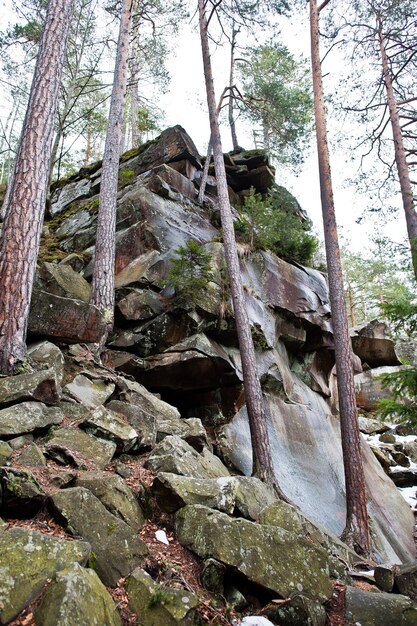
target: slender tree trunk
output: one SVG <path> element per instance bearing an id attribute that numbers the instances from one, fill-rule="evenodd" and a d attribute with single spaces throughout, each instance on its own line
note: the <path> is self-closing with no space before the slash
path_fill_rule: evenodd
<path id="1" fill-rule="evenodd" d="M 273 470 L 266 418 L 261 388 L 257 373 L 255 354 L 250 327 L 244 300 L 244 296 L 229 199 L 217 111 L 210 57 L 204 0 L 198 0 L 200 33 L 210 123 L 211 135 L 223 234 L 225 257 L 229 278 L 242 363 L 246 403 L 248 412 L 253 452 L 253 460 L 254 474 L 274 487 L 280 497 L 285 498 L 278 486 Z"/>
<path id="2" fill-rule="evenodd" d="M 403 207 L 405 215 L 408 237 L 410 245 L 414 275 L 417 281 L 417 216 L 406 156 L 398 111 L 389 64 L 388 58 L 385 45 L 385 39 L 382 33 L 382 23 L 378 16 L 377 21 L 378 36 L 382 65 L 384 82 L 387 95 L 387 100 L 391 125 L 393 134 L 395 159 L 400 185 Z"/>
<path id="3" fill-rule="evenodd" d="M 91 128 L 89 124 L 88 123 L 87 128 L 86 147 L 84 165 L 85 166 L 89 164 L 91 158 L 92 144 L 92 137 Z"/>
<path id="4" fill-rule="evenodd" d="M 44 30 L 42 36 L 24 124 L 11 182 L 5 221 L 0 246 L 0 284 L 1 288 L 0 311 L 0 372 L 9 373 L 24 359 L 26 352 L 25 342 L 30 301 L 46 200 L 54 122 L 70 20 L 73 7 L 73 0 L 50 0 Z"/>
<path id="5" fill-rule="evenodd" d="M 132 12 L 132 0 L 123 0 L 114 75 L 114 79 L 102 169 L 94 265 L 92 285 L 91 303 L 95 305 L 104 313 L 107 324 L 107 331 L 102 340 L 103 346 L 108 334 L 113 329 L 114 315 L 114 285 L 115 239 L 116 203 L 119 161 L 119 157 L 122 138 L 124 101 L 126 89 L 130 23 Z"/>
<path id="6" fill-rule="evenodd" d="M 233 95 L 234 79 L 235 54 L 236 40 L 237 31 L 234 23 L 232 29 L 231 49 L 230 64 L 229 87 L 229 93 L 228 114 L 229 124 L 231 132 L 233 148 L 234 152 L 239 150 L 239 146 L 237 138 L 234 115 L 234 99 Z"/>
<path id="7" fill-rule="evenodd" d="M 212 152 L 212 141 L 211 136 L 208 145 L 206 159 L 203 170 L 200 185 L 198 197 L 198 202 L 201 206 L 204 200 L 205 190 L 207 184 L 209 168 L 211 160 Z M 227 86 L 223 91 L 218 103 L 217 110 L 217 117 L 219 114 L 222 106 L 223 100 L 228 89 L 227 90 Z"/>
<path id="8" fill-rule="evenodd" d="M 352 355 L 344 296 L 341 261 L 337 230 L 331 177 L 330 160 L 327 139 L 326 119 L 319 48 L 319 13 L 317 7 L 317 0 L 310 0 L 311 52 L 315 117 L 324 231 L 335 347 L 335 351 L 343 456 L 345 475 L 347 516 L 343 539 L 361 553 L 370 554 L 370 541 L 366 503 L 366 495 L 354 385 Z"/>
<path id="9" fill-rule="evenodd" d="M 130 58 L 130 82 L 131 116 L 131 134 L 132 148 L 137 148 L 140 144 L 140 136 L 138 127 L 139 107 L 139 93 L 138 89 L 139 75 L 139 19 L 138 15 L 135 15 L 132 20 L 131 34 L 132 48 Z"/>
<path id="10" fill-rule="evenodd" d="M 198 197 L 198 202 L 201 206 L 203 204 L 206 186 L 207 184 L 209 168 L 211 160 L 212 152 L 212 139 L 210 138 L 207 150 L 206 158 L 203 169 L 200 185 Z"/>

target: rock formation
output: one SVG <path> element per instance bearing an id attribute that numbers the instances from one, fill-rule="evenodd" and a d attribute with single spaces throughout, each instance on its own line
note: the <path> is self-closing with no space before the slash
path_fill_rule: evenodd
<path id="1" fill-rule="evenodd" d="M 116 326 L 99 364 L 92 344 L 100 338 L 103 322 L 97 309 L 88 304 L 101 170 L 99 162 L 53 187 L 50 216 L 45 225 L 29 325 L 30 350 L 27 371 L 0 381 L 0 514 L 7 522 L 0 527 L 0 575 L 0 624 L 9 623 L 28 605 L 37 624 L 69 624 L 70 614 L 84 615 L 83 605 L 91 598 L 93 615 L 106 624 L 120 624 L 120 618 L 106 586 L 126 589 L 130 608 L 147 626 L 204 623 L 204 603 L 169 564 L 170 578 L 155 559 L 145 514 L 149 501 L 163 513 L 166 530 L 173 533 L 164 550 L 189 548 L 204 564 L 202 576 L 207 589 L 229 599 L 230 605 L 240 610 L 255 599 L 264 606 L 273 598 L 283 600 L 268 607 L 268 618 L 279 624 L 324 624 L 329 603 L 335 596 L 334 581 L 341 580 L 345 620 L 373 625 L 389 606 L 399 624 L 417 624 L 417 611 L 409 598 L 396 594 L 369 593 L 350 587 L 357 557 L 337 537 L 344 528 L 345 512 L 343 470 L 335 393 L 331 319 L 325 275 L 312 269 L 287 263 L 269 251 L 250 252 L 242 245 L 241 269 L 267 411 L 276 476 L 293 506 L 277 500 L 267 487 L 251 475 L 252 457 L 235 328 L 224 278 L 221 237 L 214 179 L 210 178 L 204 207 L 196 203 L 201 161 L 194 144 L 181 127 L 173 127 L 153 141 L 121 157 L 117 209 Z M 414 561 L 413 513 L 365 441 L 363 447 L 375 558 L 388 567 Z M 179 305 L 169 286 L 161 287 L 176 248 L 193 238 L 211 253 L 213 279 L 193 303 Z M 225 156 L 232 202 L 237 211 L 250 186 L 264 194 L 274 179 L 265 156 L 256 152 Z M 397 355 L 378 324 L 369 329 L 359 329 L 352 338 L 359 371 L 362 362 L 371 367 L 398 365 Z M 39 529 L 47 506 L 59 533 L 50 538 L 11 518 L 35 519 Z M 19 581 L 19 569 L 24 558 L 31 562 L 27 579 Z M 40 603 L 30 604 L 49 580 L 53 580 Z M 364 611 L 364 595 L 373 595 L 372 610 Z M 77 590 L 77 602 L 70 587 L 72 579 Z"/>

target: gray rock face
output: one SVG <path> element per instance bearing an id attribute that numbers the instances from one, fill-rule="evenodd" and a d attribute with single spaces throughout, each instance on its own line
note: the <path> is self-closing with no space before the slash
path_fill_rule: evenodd
<path id="1" fill-rule="evenodd" d="M 95 557 L 93 565 L 100 578 L 106 585 L 115 586 L 119 578 L 126 576 L 137 566 L 141 563 L 147 552 L 145 544 L 140 540 L 129 526 L 119 518 L 112 515 L 102 503 L 87 489 L 79 487 L 64 490 L 56 493 L 51 499 L 55 513 L 61 518 L 72 532 L 89 542 Z"/>
<path id="2" fill-rule="evenodd" d="M 57 407 L 48 407 L 44 404 L 39 402 L 23 402 L 23 403 L 0 410 L 0 436 L 4 436 L 17 435 L 47 428 L 48 426 L 62 422 L 64 416 L 61 410 Z"/>
<path id="3" fill-rule="evenodd" d="M 116 607 L 112 598 L 94 570 L 81 567 L 77 562 L 57 573 L 55 579 L 49 587 L 39 606 L 36 610 L 36 623 L 45 626 L 89 626 L 95 624 L 102 624 L 108 626 L 121 626 L 121 620 Z"/>
<path id="4" fill-rule="evenodd" d="M 116 443 L 103 440 L 90 435 L 76 428 L 68 428 L 66 429 L 59 429 L 54 432 L 52 436 L 45 445 L 45 450 L 48 456 L 64 464 L 72 463 L 79 467 L 83 467 L 86 461 L 93 462 L 100 470 L 110 463 L 116 450 Z"/>
<path id="5" fill-rule="evenodd" d="M 229 476 L 229 472 L 219 459 L 206 449 L 200 454 L 182 439 L 177 436 L 168 436 L 154 448 L 146 463 L 146 467 L 155 473 L 162 472 L 167 472 L 197 478 L 217 478 Z"/>
<path id="6" fill-rule="evenodd" d="M 264 526 L 241 519 L 230 518 L 226 514 L 198 505 L 184 507 L 176 514 L 176 527 L 177 535 L 181 543 L 203 558 L 213 558 L 236 570 L 251 581 L 277 593 L 282 597 L 287 597 L 296 590 L 303 591 L 312 599 L 321 604 L 330 598 L 332 592 L 326 551 L 296 534 L 271 526 Z"/>
<path id="7" fill-rule="evenodd" d="M 163 587 L 157 585 L 152 579 L 148 573 L 140 569 L 136 569 L 131 575 L 126 582 L 129 598 L 129 604 L 135 613 L 140 616 L 142 626 L 193 626 L 198 623 L 196 611 L 198 600 L 195 595 L 184 589 Z"/>
<path id="8" fill-rule="evenodd" d="M 285 393 L 283 397 L 270 394 L 265 396 L 268 425 L 276 476 L 285 494 L 297 505 L 306 516 L 332 534 L 340 536 L 344 527 L 346 512 L 343 465 L 340 453 L 340 434 L 338 420 L 332 416 L 323 398 L 306 386 L 290 371 L 285 360 L 278 357 L 279 368 L 283 376 Z M 414 558 L 415 548 L 411 540 L 413 523 L 411 510 L 392 482 L 386 475 L 368 446 L 363 444 L 364 469 L 369 497 L 368 509 L 373 520 L 377 539 L 376 552 L 380 554 L 382 560 L 391 562 L 408 561 Z M 222 428 L 223 437 L 221 441 L 223 453 L 233 465 L 246 475 L 252 474 L 252 461 L 250 435 L 246 411 L 244 407 L 229 424 Z M 326 476 L 326 480 L 317 480 L 317 476 Z"/>
<path id="9" fill-rule="evenodd" d="M 400 595 L 384 593 L 371 593 L 356 588 L 348 587 L 346 593 L 346 619 L 348 623 L 359 624 L 363 626 L 394 626 L 415 626 L 417 623 L 417 610 L 409 598 Z"/>
<path id="10" fill-rule="evenodd" d="M 93 380 L 81 374 L 76 376 L 72 382 L 65 386 L 65 391 L 82 404 L 89 408 L 94 408 L 104 404 L 114 391 L 115 387 L 114 383 L 107 383 L 101 380 Z"/>
<path id="11" fill-rule="evenodd" d="M 144 522 L 144 516 L 138 502 L 137 498 L 121 477 L 116 475 L 103 472 L 85 472 L 77 478 L 76 486 L 85 488 L 91 491 L 113 515 L 117 516 L 137 532 L 141 528 Z"/>
<path id="12" fill-rule="evenodd" d="M 83 422 L 82 427 L 88 432 L 96 436 L 112 441 L 116 444 L 118 452 L 126 452 L 136 447 L 138 437 L 138 433 L 127 423 L 110 410 L 102 406 L 98 406 L 95 410 L 91 412 L 88 418 Z"/>
<path id="13" fill-rule="evenodd" d="M 119 301 L 117 306 L 126 320 L 145 320 L 153 317 L 163 312 L 163 308 L 160 297 L 153 292 L 135 289 Z"/>
<path id="14" fill-rule="evenodd" d="M 53 193 L 51 200 L 51 206 L 50 211 L 52 215 L 62 212 L 67 206 L 77 199 L 85 197 L 89 195 L 91 187 L 91 183 L 89 179 L 83 178 L 68 184 L 60 188 Z"/>
<path id="15" fill-rule="evenodd" d="M 90 553 L 90 547 L 87 543 L 79 541 L 67 541 L 22 528 L 15 527 L 0 534 L 0 624 L 6 624 L 19 614 L 22 609 L 36 596 L 48 579 L 52 577 L 54 573 L 67 567 L 74 562 L 85 565 Z"/>
<path id="16" fill-rule="evenodd" d="M 205 445 L 208 445 L 207 434 L 205 429 L 200 419 L 196 418 L 191 418 L 185 419 L 163 416 L 158 419 L 156 424 L 157 438 L 158 442 L 162 440 L 167 436 L 176 435 L 183 439 L 198 451 L 201 451 Z"/>

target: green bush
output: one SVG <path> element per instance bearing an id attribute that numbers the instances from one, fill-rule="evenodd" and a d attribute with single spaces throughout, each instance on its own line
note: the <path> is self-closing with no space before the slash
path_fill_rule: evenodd
<path id="1" fill-rule="evenodd" d="M 249 196 L 245 199 L 243 213 L 235 223 L 235 230 L 237 237 L 249 243 L 253 249 L 269 249 L 285 260 L 291 262 L 295 262 L 305 265 L 311 263 L 313 255 L 317 248 L 318 242 L 315 236 L 311 233 L 312 225 L 310 220 L 304 216 L 295 198 L 283 187 L 276 186 L 271 189 L 269 195 L 265 199 L 252 188 Z"/>
<path id="2" fill-rule="evenodd" d="M 409 426 L 417 426 L 417 367 L 409 366 L 408 368 L 387 374 L 381 376 L 382 386 L 391 390 L 392 398 L 378 401 L 378 405 L 381 419 L 395 418 L 403 424 Z M 417 332 L 417 304 L 408 300 L 395 300 L 382 306 L 384 313 L 393 326 L 396 333 L 405 333 L 411 341 L 415 340 Z"/>
<path id="3" fill-rule="evenodd" d="M 163 282 L 164 286 L 170 286 L 174 287 L 177 302 L 182 305 L 194 303 L 198 297 L 212 279 L 211 260 L 210 255 L 201 244 L 194 240 L 188 240 L 185 246 L 180 246 L 174 250 L 177 257 L 173 259 L 168 273 Z"/>

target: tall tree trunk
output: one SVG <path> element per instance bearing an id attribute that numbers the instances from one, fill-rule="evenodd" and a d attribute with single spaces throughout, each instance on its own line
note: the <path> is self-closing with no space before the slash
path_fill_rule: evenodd
<path id="1" fill-rule="evenodd" d="M 130 71 L 130 87 L 129 87 L 131 103 L 131 134 L 132 148 L 137 148 L 140 144 L 140 135 L 138 127 L 139 107 L 139 92 L 138 88 L 139 76 L 139 15 L 135 14 L 132 19 L 131 38 Z"/>
<path id="2" fill-rule="evenodd" d="M 233 24 L 232 29 L 231 47 L 230 64 L 229 87 L 229 93 L 228 114 L 229 124 L 231 132 L 233 148 L 234 151 L 238 151 L 239 147 L 236 130 L 234 115 L 234 98 L 233 94 L 234 80 L 235 52 L 236 42 L 236 38 L 237 32 L 235 24 Z"/>
<path id="3" fill-rule="evenodd" d="M 9 193 L 3 232 L 0 244 L 0 284 L 2 296 L 0 300 L 0 372 L 9 373 L 24 359 L 26 352 L 25 343 L 29 308 L 46 200 L 54 122 L 56 112 L 67 38 L 74 0 L 50 0 L 44 29 L 41 40 L 26 114 Z"/>
<path id="4" fill-rule="evenodd" d="M 204 200 L 205 190 L 207 184 L 209 168 L 211 160 L 212 152 L 212 141 L 210 136 L 210 138 L 207 150 L 206 160 L 203 169 L 198 197 L 198 202 L 201 206 Z M 223 91 L 218 103 L 216 112 L 218 117 L 220 112 L 224 98 L 228 88 L 226 87 Z"/>
<path id="5" fill-rule="evenodd" d="M 133 0 L 123 0 L 121 11 L 121 17 L 110 109 L 103 161 L 99 202 L 99 208 L 91 298 L 91 303 L 97 306 L 105 315 L 107 329 L 102 341 L 103 346 L 109 332 L 113 329 L 114 315 L 114 298 L 115 231 L 116 213 L 116 203 L 120 149 L 122 140 L 123 124 L 123 112 L 127 78 L 127 67 L 130 25 Z"/>
<path id="6" fill-rule="evenodd" d="M 365 484 L 354 385 L 352 355 L 344 296 L 341 261 L 336 222 L 331 176 L 330 161 L 327 138 L 327 132 L 319 46 L 319 13 L 316 0 L 310 0 L 311 51 L 315 116 L 323 221 L 334 337 L 342 444 L 345 475 L 347 518 L 343 537 L 346 542 L 360 552 L 366 554 L 370 554 L 370 541 L 366 503 Z"/>
<path id="7" fill-rule="evenodd" d="M 395 159 L 400 185 L 403 207 L 405 215 L 408 237 L 410 245 L 414 275 L 417 281 L 417 216 L 406 156 L 396 100 L 394 92 L 392 76 L 390 71 L 388 57 L 386 52 L 385 41 L 382 31 L 382 23 L 378 16 L 377 21 L 378 38 L 379 42 L 384 82 L 387 95 L 387 100 L 391 125 L 393 134 Z"/>
<path id="8" fill-rule="evenodd" d="M 245 305 L 244 296 L 229 199 L 215 96 L 209 48 L 207 25 L 204 0 L 198 0 L 200 34 L 208 105 L 210 121 L 211 137 L 223 234 L 225 257 L 229 278 L 242 364 L 246 403 L 248 412 L 253 452 L 253 460 L 254 474 L 275 488 L 280 497 L 285 498 L 278 485 L 273 471 L 267 424 L 261 388 L 257 373 L 255 355 L 250 326 Z"/>

